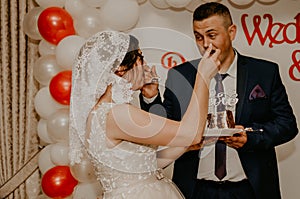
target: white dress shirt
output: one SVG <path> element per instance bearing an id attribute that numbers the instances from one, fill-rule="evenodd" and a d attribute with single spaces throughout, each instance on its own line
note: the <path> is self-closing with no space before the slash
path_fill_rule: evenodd
<path id="1" fill-rule="evenodd" d="M 200 153 L 199 152 L 200 159 L 197 177 L 199 179 L 211 180 L 216 181 L 221 181 L 214 175 L 215 155 L 215 143 L 210 145 L 206 146 L 202 149 Z M 226 152 L 226 164 L 227 174 L 222 180 L 222 181 L 226 180 L 231 181 L 239 181 L 247 178 L 242 167 L 238 154 L 236 150 L 230 147 L 226 147 L 227 151 Z M 236 88 L 237 82 L 236 84 L 237 68 L 237 53 L 232 64 L 227 72 L 228 76 L 223 80 L 224 92 L 226 96 L 236 96 Z M 214 93 L 216 81 L 213 78 L 210 85 L 210 97 L 214 98 Z M 235 114 L 235 105 L 231 109 L 234 117 Z"/>

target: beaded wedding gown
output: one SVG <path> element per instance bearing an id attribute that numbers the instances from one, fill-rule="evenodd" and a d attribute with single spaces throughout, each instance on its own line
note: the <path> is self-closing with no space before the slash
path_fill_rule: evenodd
<path id="1" fill-rule="evenodd" d="M 107 112 L 116 104 L 110 103 L 102 103 L 96 110 L 92 112 L 90 127 L 89 151 L 96 173 L 97 178 L 103 186 L 104 192 L 103 199 L 180 199 L 184 198 L 183 196 L 176 186 L 171 180 L 164 176 L 160 169 L 157 168 L 156 153 L 156 148 L 158 147 L 137 144 L 130 142 L 124 141 L 112 148 L 108 148 L 106 142 L 105 127 Z"/>
<path id="2" fill-rule="evenodd" d="M 130 38 L 128 34 L 112 31 L 103 31 L 96 34 L 87 40 L 81 49 L 72 69 L 72 84 L 70 104 L 69 133 L 69 151 L 70 165 L 81 164 L 83 158 L 87 158 L 93 163 L 97 179 L 102 185 L 104 189 L 103 199 L 182 199 L 183 197 L 172 181 L 163 176 L 162 172 L 157 168 L 156 149 L 157 147 L 124 141 L 112 148 L 107 147 L 108 140 L 106 136 L 106 125 L 107 113 L 117 104 L 122 104 L 129 103 L 132 98 L 131 84 L 126 80 L 116 75 L 115 72 L 120 65 L 126 54 L 129 48 Z M 111 85 L 112 99 L 113 103 L 103 103 L 100 105 L 96 105 L 101 97 L 106 91 L 109 85 Z"/>

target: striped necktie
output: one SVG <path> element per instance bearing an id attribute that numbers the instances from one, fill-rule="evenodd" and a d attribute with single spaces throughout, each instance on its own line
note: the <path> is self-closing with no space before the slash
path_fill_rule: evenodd
<path id="1" fill-rule="evenodd" d="M 217 141 L 215 148 L 215 175 L 221 180 L 225 177 L 227 173 L 226 170 L 226 145 L 225 143 L 221 141 Z M 216 91 L 216 96 L 220 93 L 224 93 L 224 89 L 222 81 L 229 75 L 227 74 L 219 74 L 219 73 L 215 75 L 216 83 L 215 89 Z M 219 117 L 220 114 L 223 116 L 220 117 L 224 117 L 225 105 L 224 105 L 221 100 L 220 104 L 218 104 L 217 109 L 217 117 Z M 216 118 L 219 124 L 219 121 L 222 121 L 222 118 Z M 221 127 L 222 129 L 222 125 L 221 123 Z M 220 127 L 218 124 L 218 128 Z M 223 113 L 219 113 L 222 112 L 224 112 Z"/>

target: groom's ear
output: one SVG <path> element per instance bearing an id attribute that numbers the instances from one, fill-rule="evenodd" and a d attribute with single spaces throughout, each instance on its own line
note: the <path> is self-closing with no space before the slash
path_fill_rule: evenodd
<path id="1" fill-rule="evenodd" d="M 233 41 L 235 39 L 237 28 L 235 24 L 232 24 L 232 25 L 228 27 L 228 32 L 230 36 L 231 41 Z"/>

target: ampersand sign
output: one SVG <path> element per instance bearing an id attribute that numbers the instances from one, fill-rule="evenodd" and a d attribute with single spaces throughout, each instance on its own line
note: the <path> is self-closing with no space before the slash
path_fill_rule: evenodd
<path id="1" fill-rule="evenodd" d="M 292 80 L 296 81 L 300 81 L 300 59 L 297 59 L 297 53 L 300 53 L 300 50 L 296 50 L 292 53 L 292 57 L 293 65 L 292 64 L 289 70 L 289 76 L 290 76 Z M 298 77 L 296 76 L 295 75 L 296 72 L 298 75 Z"/>

